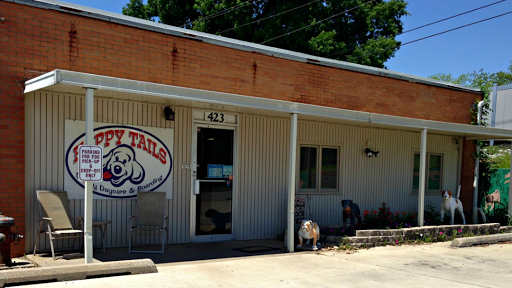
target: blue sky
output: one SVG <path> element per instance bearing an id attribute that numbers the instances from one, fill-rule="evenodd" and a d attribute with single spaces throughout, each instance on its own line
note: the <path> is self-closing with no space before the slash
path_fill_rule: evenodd
<path id="1" fill-rule="evenodd" d="M 512 58 L 512 13 L 507 15 L 413 43 L 402 46 L 400 50 L 396 52 L 395 57 L 386 62 L 387 68 L 394 71 L 425 77 L 438 73 L 450 73 L 455 76 L 476 70 L 482 69 L 486 72 L 508 71 Z M 471 10 L 500 1 L 498 0 L 410 0 L 407 6 L 407 10 L 411 15 L 402 18 L 405 31 Z M 411 32 L 400 35 L 397 39 L 403 43 L 415 40 L 471 23 L 512 11 L 512 0 L 508 0 L 486 8 Z M 122 8 L 130 0 L 67 0 L 67 2 L 121 14 Z"/>

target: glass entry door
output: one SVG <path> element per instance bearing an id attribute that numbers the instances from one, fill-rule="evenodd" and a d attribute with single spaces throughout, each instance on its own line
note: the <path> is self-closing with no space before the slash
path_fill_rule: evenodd
<path id="1" fill-rule="evenodd" d="M 205 241 L 215 241 L 228 240 L 232 239 L 232 213 L 234 146 L 234 129 L 206 127 L 197 126 L 196 148 L 193 152 L 195 157 L 195 171 L 193 171 L 194 182 L 193 203 L 195 199 L 195 206 L 194 237 L 194 241 L 198 242 Z"/>

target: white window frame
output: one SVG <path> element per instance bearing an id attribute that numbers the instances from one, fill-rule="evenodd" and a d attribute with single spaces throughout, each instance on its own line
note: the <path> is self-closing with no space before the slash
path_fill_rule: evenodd
<path id="1" fill-rule="evenodd" d="M 329 144 L 319 144 L 303 143 L 299 143 L 297 151 L 297 159 L 298 159 L 296 167 L 297 190 L 297 194 L 301 195 L 310 194 L 334 194 L 339 193 L 340 181 L 341 177 L 340 170 L 341 167 L 340 162 L 340 146 Z M 316 164 L 317 169 L 316 174 L 316 188 L 301 188 L 300 181 L 301 150 L 305 147 L 312 148 L 316 148 L 317 153 Z M 327 149 L 334 149 L 337 151 L 336 168 L 336 187 L 331 189 L 321 189 L 322 166 L 322 157 L 323 149 Z"/>
<path id="2" fill-rule="evenodd" d="M 439 194 L 443 188 L 444 173 L 445 161 L 445 153 L 436 151 L 428 151 L 426 155 L 427 166 L 425 170 L 426 175 L 425 188 L 425 194 Z M 428 189 L 428 182 L 430 170 L 430 155 L 436 155 L 441 156 L 441 165 L 439 175 L 440 178 L 439 183 L 439 189 Z M 417 195 L 418 193 L 418 189 L 414 188 L 414 159 L 416 155 L 420 155 L 420 151 L 413 151 L 412 166 L 411 172 L 412 172 L 411 182 L 412 194 Z"/>

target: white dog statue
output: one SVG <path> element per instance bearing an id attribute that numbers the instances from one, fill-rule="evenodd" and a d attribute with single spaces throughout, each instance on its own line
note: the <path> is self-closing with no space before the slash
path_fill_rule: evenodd
<path id="1" fill-rule="evenodd" d="M 458 198 L 452 197 L 452 192 L 448 190 L 443 190 L 442 193 L 443 199 L 441 205 L 441 209 L 440 213 L 441 219 L 441 223 L 444 219 L 444 217 L 447 212 L 450 212 L 451 218 L 451 225 L 455 224 L 454 223 L 455 210 L 458 210 L 462 218 L 464 226 L 466 224 L 465 217 L 463 211 L 463 207 L 462 203 Z"/>
<path id="2" fill-rule="evenodd" d="M 304 220 L 306 221 L 301 221 L 298 233 L 299 243 L 298 248 L 301 248 L 303 244 L 303 239 L 307 239 L 306 244 L 309 244 L 309 239 L 313 239 L 313 245 L 312 247 L 314 251 L 318 250 L 317 244 L 317 240 L 318 242 L 320 238 L 320 230 L 318 224 L 310 220 Z"/>

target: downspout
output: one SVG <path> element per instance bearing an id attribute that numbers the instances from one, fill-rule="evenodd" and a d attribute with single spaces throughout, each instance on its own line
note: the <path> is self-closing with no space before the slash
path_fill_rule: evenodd
<path id="1" fill-rule="evenodd" d="M 472 218 L 473 224 L 477 224 L 478 222 L 478 211 L 477 202 L 478 198 L 479 166 L 479 157 L 480 147 L 477 143 L 476 148 L 476 154 L 475 161 L 474 178 L 473 189 L 474 187 L 473 196 Z M 487 102 L 483 100 L 478 103 L 477 110 L 478 108 L 477 117 L 477 125 L 481 127 L 482 113 L 482 107 Z"/>
<path id="2" fill-rule="evenodd" d="M 496 116 L 497 98 L 497 87 L 498 89 L 497 83 L 493 88 L 493 92 L 491 100 L 492 111 L 491 124 L 490 126 L 494 128 L 496 127 Z M 494 146 L 494 139 L 491 139 L 490 142 L 490 146 Z"/>
<path id="3" fill-rule="evenodd" d="M 455 138 L 455 140 L 457 147 L 457 180 L 456 187 L 460 187 L 462 182 L 462 173 L 463 153 L 463 144 L 462 144 L 464 140 L 463 138 Z M 460 195 L 457 196 L 460 197 Z"/>

